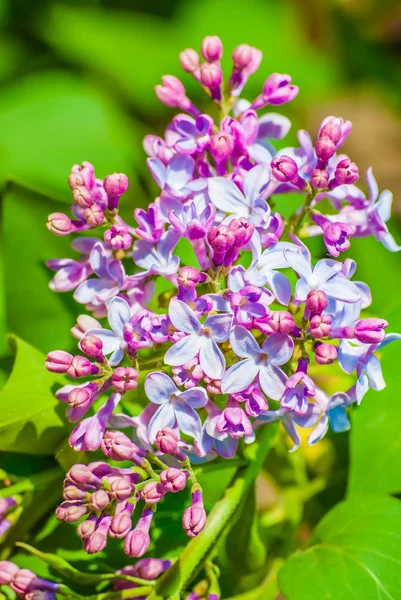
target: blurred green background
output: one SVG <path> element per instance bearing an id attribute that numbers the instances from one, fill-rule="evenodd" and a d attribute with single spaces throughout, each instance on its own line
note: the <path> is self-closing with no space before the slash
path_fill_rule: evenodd
<path id="1" fill-rule="evenodd" d="M 71 196 L 66 180 L 72 164 L 88 160 L 94 164 L 99 178 L 116 171 L 128 174 L 131 183 L 123 203 L 124 215 L 131 215 L 135 207 L 151 202 L 156 192 L 146 167 L 141 138 L 147 133 L 161 133 L 174 112 L 157 102 L 153 90 L 163 74 L 181 75 L 177 54 L 187 46 L 198 48 L 204 35 L 217 34 L 222 38 L 225 50 L 223 64 L 228 74 L 232 48 L 246 42 L 263 50 L 262 66 L 249 82 L 243 96 L 250 99 L 258 94 L 264 80 L 271 72 L 289 73 L 301 90 L 296 100 L 280 110 L 294 122 L 288 143 L 295 143 L 297 129 L 307 129 L 315 136 L 321 119 L 330 114 L 352 120 L 355 127 L 344 149 L 360 167 L 362 188 L 367 167 L 372 165 L 381 190 L 389 187 L 394 193 L 393 219 L 389 227 L 401 244 L 401 5 L 395 0 L 247 0 L 246 4 L 224 0 L 64 0 L 0 0 L 0 186 L 1 194 L 0 383 L 4 383 L 13 364 L 6 336 L 11 331 L 43 352 L 58 348 L 73 349 L 74 342 L 69 333 L 79 309 L 68 294 L 54 294 L 47 288 L 51 275 L 44 264 L 48 258 L 73 256 L 68 239 L 53 236 L 44 227 L 49 212 L 67 211 Z M 388 387 L 380 395 L 370 391 L 361 407 L 354 412 L 352 433 L 329 438 L 314 448 L 304 450 L 303 458 L 291 458 L 298 474 L 293 483 L 300 486 L 305 468 L 329 478 L 327 488 L 316 498 L 311 519 L 314 523 L 344 493 L 349 452 L 352 456 L 350 490 L 401 493 L 401 464 L 398 433 L 401 422 L 400 386 L 398 378 L 400 347 L 387 347 L 383 363 Z M 358 261 L 357 279 L 367 281 L 373 292 L 372 312 L 389 319 L 392 330 L 401 332 L 401 255 L 388 253 L 374 240 L 353 240 L 350 255 Z M 278 504 L 282 492 L 260 481 L 260 505 L 263 509 Z M 195 103 L 208 109 L 200 89 L 191 76 L 183 74 L 182 80 Z M 280 471 L 280 451 L 272 469 Z M 298 524 L 303 521 L 299 515 L 291 516 Z M 305 526 L 298 531 L 301 541 Z M 1 466 L 9 464 L 3 455 Z"/>

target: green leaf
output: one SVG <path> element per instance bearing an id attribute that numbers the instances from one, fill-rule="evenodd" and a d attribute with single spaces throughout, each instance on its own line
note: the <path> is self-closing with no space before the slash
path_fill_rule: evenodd
<path id="1" fill-rule="evenodd" d="M 70 330 L 82 308 L 73 301 L 70 293 L 55 293 L 48 288 L 49 280 L 55 275 L 45 264 L 46 260 L 56 257 L 64 258 L 75 255 L 70 248 L 70 239 L 57 237 L 47 231 L 45 224 L 49 213 L 63 211 L 65 207 L 59 203 L 20 186 L 13 184 L 8 186 L 3 201 L 2 231 L 4 251 L 4 291 L 7 329 L 46 352 L 57 348 L 68 349 L 76 346 L 76 342 L 70 334 Z"/>
<path id="2" fill-rule="evenodd" d="M 326 599 L 339 600 L 399 600 L 401 596 L 401 582 L 400 578 L 401 556 L 400 534 L 401 528 L 401 502 L 393 498 L 382 496 L 365 496 L 353 497 L 339 504 L 324 517 L 315 530 L 310 547 L 291 556 L 279 573 L 279 587 L 284 596 L 289 600 L 322 600 Z"/>
<path id="3" fill-rule="evenodd" d="M 44 193 L 70 203 L 72 196 L 66 181 L 72 165 L 87 160 L 95 165 L 97 176 L 102 178 L 115 171 L 127 173 L 130 179 L 130 199 L 136 198 L 138 189 L 135 183 L 135 173 L 132 167 L 140 149 L 140 140 L 135 125 L 122 112 L 97 90 L 77 77 L 56 71 L 32 74 L 2 90 L 0 101 L 0 143 L 1 173 L 12 179 L 22 181 Z M 132 148 L 135 140 L 139 151 L 135 154 Z"/>
<path id="4" fill-rule="evenodd" d="M 64 410 L 53 394 L 55 385 L 64 382 L 61 377 L 47 371 L 44 367 L 45 356 L 39 351 L 26 342 L 16 337 L 11 337 L 11 344 L 16 353 L 15 363 L 9 380 L 0 394 L 0 451 L 17 451 L 21 453 L 36 454 L 52 454 L 66 435 L 66 431 L 62 415 Z"/>

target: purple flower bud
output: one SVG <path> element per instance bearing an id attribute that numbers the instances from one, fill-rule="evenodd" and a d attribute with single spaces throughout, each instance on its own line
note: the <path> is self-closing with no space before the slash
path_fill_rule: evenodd
<path id="1" fill-rule="evenodd" d="M 133 455 L 138 455 L 143 454 L 143 451 L 135 444 L 123 433 L 118 431 L 107 431 L 102 439 L 101 450 L 106 456 L 112 460 L 119 461 L 132 460 Z"/>
<path id="2" fill-rule="evenodd" d="M 9 585 L 18 571 L 19 567 L 10 561 L 2 560 L 0 563 L 0 585 Z"/>
<path id="3" fill-rule="evenodd" d="M 85 209 L 83 215 L 87 223 L 91 228 L 95 228 L 102 224 L 104 220 L 104 216 L 103 211 L 100 205 L 94 202 L 91 206 Z"/>
<path id="4" fill-rule="evenodd" d="M 205 282 L 206 276 L 193 267 L 189 266 L 184 266 L 179 270 L 177 280 L 178 284 L 186 290 L 191 290 L 195 288 L 199 282 Z"/>
<path id="5" fill-rule="evenodd" d="M 188 476 L 188 472 L 172 467 L 168 468 L 168 469 L 161 472 L 160 475 L 161 482 L 165 489 L 169 492 L 175 493 L 183 490 L 186 486 Z"/>
<path id="6" fill-rule="evenodd" d="M 164 497 L 165 491 L 163 485 L 159 482 L 153 481 L 149 481 L 145 486 L 141 492 L 141 497 L 147 504 L 151 505 L 156 504 Z"/>
<path id="7" fill-rule="evenodd" d="M 101 329 L 101 324 L 97 320 L 92 317 L 88 315 L 79 315 L 77 319 L 76 325 L 71 329 L 71 333 L 76 339 L 80 340 L 86 331 L 97 328 Z"/>
<path id="8" fill-rule="evenodd" d="M 73 229 L 73 225 L 71 220 L 66 214 L 56 212 L 49 215 L 47 225 L 48 230 L 56 235 L 61 236 L 68 235 Z"/>
<path id="9" fill-rule="evenodd" d="M 156 579 L 159 575 L 168 569 L 171 565 L 171 561 L 167 560 L 163 560 L 154 558 L 146 558 L 138 561 L 134 566 L 134 572 L 136 576 L 146 580 L 152 580 Z"/>
<path id="10" fill-rule="evenodd" d="M 276 333 L 289 334 L 295 326 L 295 322 L 293 317 L 288 311 L 273 311 L 265 317 L 254 319 L 253 326 L 267 335 L 270 335 Z"/>
<path id="11" fill-rule="evenodd" d="M 183 85 L 180 80 L 173 76 L 169 75 L 162 76 L 162 85 L 157 85 L 155 88 L 156 95 L 161 102 L 170 107 L 178 107 L 185 97 L 186 93 Z"/>
<path id="12" fill-rule="evenodd" d="M 111 211 L 117 207 L 120 196 L 127 191 L 128 187 L 128 178 L 125 174 L 121 173 L 113 173 L 105 178 L 103 183 L 108 199 L 108 207 Z"/>
<path id="13" fill-rule="evenodd" d="M 134 486 L 130 480 L 126 477 L 114 477 L 110 482 L 110 489 L 109 493 L 112 498 L 120 500 L 126 500 L 131 497 L 134 491 Z"/>
<path id="14" fill-rule="evenodd" d="M 385 320 L 377 318 L 366 318 L 357 322 L 355 326 L 355 338 L 359 341 L 363 343 L 370 344 L 377 344 L 381 342 L 385 339 L 385 333 L 384 329 L 388 326 L 388 322 Z"/>
<path id="15" fill-rule="evenodd" d="M 98 357 L 102 355 L 103 346 L 103 342 L 97 337 L 93 335 L 89 335 L 80 341 L 80 346 L 82 351 L 89 356 L 94 358 Z"/>
<path id="16" fill-rule="evenodd" d="M 97 389 L 97 384 L 88 384 L 83 387 L 76 387 L 71 390 L 68 395 L 68 402 L 67 417 L 72 423 L 79 421 L 88 410 L 94 401 L 96 397 L 94 393 Z"/>
<path id="17" fill-rule="evenodd" d="M 202 55 L 205 60 L 209 62 L 212 62 L 220 60 L 222 56 L 223 50 L 222 42 L 218 36 L 207 36 L 202 40 L 201 51 Z"/>
<path id="18" fill-rule="evenodd" d="M 326 162 L 334 155 L 336 149 L 336 145 L 329 137 L 325 136 L 318 139 L 316 143 L 315 148 L 316 155 L 321 161 Z"/>
<path id="19" fill-rule="evenodd" d="M 101 511 L 105 508 L 110 504 L 110 498 L 105 490 L 98 490 L 91 494 L 89 502 L 89 507 L 93 512 Z"/>
<path id="20" fill-rule="evenodd" d="M 306 306 L 308 310 L 309 310 L 311 314 L 320 314 L 327 308 L 328 304 L 328 299 L 324 291 L 318 290 L 313 290 L 308 293 L 306 301 Z"/>
<path id="21" fill-rule="evenodd" d="M 319 132 L 319 138 L 328 137 L 336 146 L 340 142 L 341 138 L 341 128 L 339 124 L 332 120 L 331 120 L 322 127 Z"/>
<path id="22" fill-rule="evenodd" d="M 133 504 L 128 504 L 123 511 L 114 515 L 111 521 L 109 532 L 110 537 L 122 539 L 129 533 L 132 527 L 132 513 L 134 508 Z"/>
<path id="23" fill-rule="evenodd" d="M 117 225 L 113 225 L 111 229 L 106 230 L 104 234 L 104 239 L 105 243 L 112 246 L 113 250 L 126 250 L 130 248 L 132 244 L 132 236 L 128 232 L 127 226 Z"/>
<path id="24" fill-rule="evenodd" d="M 213 91 L 217 89 L 220 90 L 222 79 L 222 71 L 220 65 L 216 63 L 203 63 L 200 69 L 200 80 L 203 86 L 211 90 L 214 100 L 217 96 L 221 95 L 217 91 L 215 96 L 213 93 Z"/>
<path id="25" fill-rule="evenodd" d="M 27 569 L 18 569 L 10 583 L 11 588 L 21 597 L 25 597 L 26 594 L 34 589 L 39 585 L 41 581 L 31 570 Z"/>
<path id="26" fill-rule="evenodd" d="M 218 162 L 226 161 L 232 154 L 234 150 L 234 139 L 232 135 L 224 131 L 220 131 L 211 137 L 210 148 L 210 152 L 213 158 Z"/>
<path id="27" fill-rule="evenodd" d="M 64 518 L 62 520 L 68 523 L 73 523 L 81 519 L 88 511 L 87 507 L 83 505 L 79 504 L 72 504 L 67 507 L 64 514 Z"/>
<path id="28" fill-rule="evenodd" d="M 244 436 L 253 436 L 253 431 L 251 423 L 248 417 L 242 409 L 238 406 L 228 406 L 221 413 L 217 420 L 216 427 L 218 432 L 227 434 L 234 439 L 238 439 Z"/>
<path id="29" fill-rule="evenodd" d="M 100 552 L 103 550 L 107 543 L 107 536 L 109 529 L 111 521 L 111 517 L 107 515 L 107 516 L 102 517 L 100 522 L 96 528 L 95 532 L 87 539 L 84 542 L 84 549 L 88 554 L 92 554 Z"/>
<path id="30" fill-rule="evenodd" d="M 248 67 L 252 63 L 254 52 L 254 48 L 246 44 L 242 44 L 235 48 L 232 54 L 232 58 L 234 65 L 237 69 L 244 69 Z"/>
<path id="31" fill-rule="evenodd" d="M 11 508 L 17 504 L 17 502 L 12 496 L 4 498 L 0 498 L 0 518 L 4 516 L 9 510 Z"/>
<path id="32" fill-rule="evenodd" d="M 136 388 L 138 384 L 138 372 L 134 368 L 130 367 L 118 367 L 114 372 L 112 376 L 112 385 L 120 392 L 124 392 L 132 390 Z"/>
<path id="33" fill-rule="evenodd" d="M 294 160 L 288 156 L 284 155 L 278 158 L 274 158 L 271 162 L 272 174 L 278 181 L 283 182 L 291 182 L 297 177 L 298 173 L 298 167 Z"/>
<path id="34" fill-rule="evenodd" d="M 234 245 L 239 249 L 248 243 L 252 237 L 255 227 L 253 223 L 249 223 L 245 217 L 241 217 L 238 219 L 234 219 L 228 224 L 229 229 L 235 232 Z"/>
<path id="35" fill-rule="evenodd" d="M 94 515 L 92 515 L 84 521 L 78 525 L 77 532 L 79 536 L 80 536 L 82 540 L 86 540 L 90 538 L 95 531 L 96 527 L 97 517 Z"/>
<path id="36" fill-rule="evenodd" d="M 84 161 L 81 166 L 79 165 L 74 165 L 71 170 L 71 173 L 68 178 L 68 182 L 71 190 L 81 186 L 92 189 L 95 184 L 95 174 L 94 167 L 90 162 Z"/>
<path id="37" fill-rule="evenodd" d="M 340 253 L 347 250 L 350 246 L 350 242 L 349 237 L 355 234 L 356 229 L 354 226 L 339 222 L 331 222 L 318 212 L 314 212 L 313 219 L 322 229 L 324 242 L 329 253 L 333 256 L 338 257 Z"/>
<path id="38" fill-rule="evenodd" d="M 323 169 L 313 169 L 311 173 L 310 179 L 310 183 L 313 188 L 318 189 L 323 189 L 328 187 L 329 175 L 327 171 Z"/>
<path id="39" fill-rule="evenodd" d="M 226 225 L 219 225 L 218 227 L 214 226 L 211 228 L 208 234 L 208 241 L 212 249 L 212 258 L 215 265 L 222 265 L 224 261 L 226 253 L 227 253 L 233 248 L 235 241 L 235 232 Z"/>
<path id="40" fill-rule="evenodd" d="M 73 484 L 69 484 L 68 481 L 64 487 L 63 494 L 63 498 L 67 501 L 85 500 L 88 494 L 86 490 L 81 489 Z"/>
<path id="41" fill-rule="evenodd" d="M 33 590 L 35 591 L 30 592 L 24 596 L 24 600 L 55 600 L 55 596 L 53 592 L 37 590 Z"/>
<path id="42" fill-rule="evenodd" d="M 72 355 L 66 352 L 60 350 L 58 351 L 53 351 L 49 353 L 46 358 L 45 365 L 46 369 L 51 372 L 56 373 L 66 373 L 71 364 L 73 357 Z"/>
<path id="43" fill-rule="evenodd" d="M 157 448 L 161 453 L 166 454 L 175 455 L 178 450 L 179 450 L 178 446 L 179 436 L 177 432 L 169 427 L 164 427 L 157 432 L 155 440 L 155 444 Z"/>
<path id="44" fill-rule="evenodd" d="M 180 53 L 179 58 L 181 66 L 186 72 L 194 74 L 200 67 L 199 55 L 194 49 L 189 48 Z"/>
<path id="45" fill-rule="evenodd" d="M 92 205 L 93 201 L 92 197 L 88 189 L 84 187 L 76 187 L 73 191 L 73 197 L 74 201 L 80 208 L 84 209 L 88 208 Z"/>
<path id="46" fill-rule="evenodd" d="M 320 338 L 329 336 L 331 332 L 332 328 L 332 317 L 327 314 L 315 314 L 310 321 L 310 326 L 309 331 L 311 336 L 315 338 Z"/>
<path id="47" fill-rule="evenodd" d="M 359 170 L 356 164 L 354 163 L 347 157 L 339 162 L 336 167 L 334 175 L 334 181 L 330 183 L 330 188 L 345 184 L 354 184 L 358 180 L 359 176 Z"/>
<path id="48" fill-rule="evenodd" d="M 317 342 L 314 347 L 315 353 L 315 359 L 318 364 L 325 365 L 332 364 L 337 358 L 338 352 L 336 347 L 332 345 L 326 344 L 322 342 Z"/>
<path id="49" fill-rule="evenodd" d="M 153 516 L 153 512 L 151 508 L 145 508 L 134 530 L 130 531 L 125 538 L 124 548 L 124 552 L 130 556 L 135 557 L 140 557 L 146 552 L 150 544 L 149 529 Z"/>
<path id="50" fill-rule="evenodd" d="M 182 521 L 183 527 L 189 537 L 195 537 L 204 529 L 206 522 L 206 513 L 204 509 L 202 493 L 199 489 L 192 493 L 192 505 L 184 511 Z"/>
<path id="51" fill-rule="evenodd" d="M 67 372 L 68 375 L 73 378 L 87 377 L 89 375 L 93 375 L 98 373 L 98 368 L 89 361 L 86 357 L 80 356 L 74 356 Z"/>
<path id="52" fill-rule="evenodd" d="M 97 476 L 92 473 L 90 469 L 86 465 L 82 464 L 74 464 L 68 472 L 66 476 L 67 480 L 74 484 L 78 485 L 93 485 L 97 486 L 102 484 L 101 480 Z"/>

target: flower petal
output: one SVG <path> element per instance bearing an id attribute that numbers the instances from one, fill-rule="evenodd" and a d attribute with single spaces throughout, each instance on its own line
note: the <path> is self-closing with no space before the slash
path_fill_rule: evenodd
<path id="1" fill-rule="evenodd" d="M 230 343 L 233 350 L 236 355 L 242 358 L 257 357 L 261 352 L 260 348 L 254 337 L 245 327 L 236 325 L 233 329 L 230 336 Z"/>
<path id="2" fill-rule="evenodd" d="M 231 328 L 232 322 L 232 314 L 219 314 L 209 315 L 204 323 L 204 327 L 210 329 L 214 340 L 220 343 L 227 341 L 230 335 Z"/>
<path id="3" fill-rule="evenodd" d="M 169 401 L 172 394 L 176 394 L 178 391 L 176 386 L 172 380 L 167 374 L 160 372 L 153 372 L 146 377 L 144 386 L 145 388 L 145 392 L 150 401 L 156 404 L 162 404 Z"/>
<path id="4" fill-rule="evenodd" d="M 278 333 L 272 335 L 263 342 L 262 351 L 268 355 L 268 362 L 274 365 L 281 365 L 286 363 L 292 357 L 294 346 L 294 341 L 287 335 Z"/>
<path id="5" fill-rule="evenodd" d="M 208 401 L 208 397 L 207 393 L 205 389 L 197 386 L 184 391 L 180 395 L 180 399 L 186 403 L 190 406 L 194 408 L 200 408 L 206 405 Z"/>
<path id="6" fill-rule="evenodd" d="M 108 254 L 103 245 L 99 242 L 94 245 L 90 253 L 90 263 L 92 268 L 97 275 L 102 279 L 110 279 L 108 260 Z"/>
<path id="7" fill-rule="evenodd" d="M 266 283 L 272 291 L 277 301 L 283 305 L 287 306 L 290 300 L 291 296 L 291 287 L 290 283 L 288 279 L 284 274 L 277 271 L 272 271 L 265 273 Z"/>
<path id="8" fill-rule="evenodd" d="M 175 414 L 177 421 L 179 429 L 184 433 L 196 439 L 200 438 L 202 431 L 202 424 L 199 416 L 197 412 L 191 407 L 187 404 L 176 403 L 174 409 L 175 407 Z"/>
<path id="9" fill-rule="evenodd" d="M 114 297 L 110 302 L 108 308 L 108 320 L 111 327 L 115 333 L 122 337 L 125 324 L 130 320 L 130 307 L 128 303 L 124 299 L 119 297 Z"/>
<path id="10" fill-rule="evenodd" d="M 148 429 L 148 433 L 149 441 L 153 444 L 156 437 L 157 432 L 161 430 L 164 427 L 173 427 L 176 421 L 176 417 L 174 409 L 171 403 L 167 402 L 160 406 L 149 422 Z"/>
<path id="11" fill-rule="evenodd" d="M 253 382 L 259 371 L 259 366 L 250 358 L 238 362 L 231 366 L 226 372 L 222 380 L 221 388 L 223 393 L 236 393 L 244 390 Z"/>
<path id="12" fill-rule="evenodd" d="M 103 329 L 93 329 L 86 332 L 81 339 L 80 348 L 82 340 L 91 335 L 95 336 L 101 340 L 103 344 L 102 350 L 103 354 L 107 355 L 117 350 L 120 346 L 124 342 L 122 338 L 111 330 Z"/>
<path id="13" fill-rule="evenodd" d="M 260 368 L 259 378 L 262 389 L 268 398 L 275 400 L 280 400 L 284 394 L 285 388 L 285 384 L 287 377 L 282 370 L 273 365 L 267 365 Z"/>
<path id="14" fill-rule="evenodd" d="M 165 363 L 172 366 L 181 366 L 193 359 L 200 349 L 201 343 L 201 338 L 194 334 L 186 337 L 180 340 L 168 349 L 165 355 L 164 360 Z"/>
<path id="15" fill-rule="evenodd" d="M 225 359 L 221 351 L 214 340 L 210 338 L 203 338 L 201 347 L 199 360 L 201 368 L 207 376 L 213 379 L 221 379 L 225 369 Z"/>
<path id="16" fill-rule="evenodd" d="M 311 277 L 312 273 L 311 267 L 309 263 L 306 259 L 300 252 L 295 252 L 286 250 L 284 251 L 285 257 L 288 263 L 299 276 L 304 278 L 307 280 Z"/>
<path id="17" fill-rule="evenodd" d="M 193 172 L 195 163 L 193 159 L 189 156 L 181 154 L 176 154 L 170 161 L 167 168 L 167 178 L 166 182 L 168 186 L 176 190 L 179 190 L 185 186 L 191 179 Z"/>
<path id="18" fill-rule="evenodd" d="M 347 302 L 353 303 L 359 301 L 361 298 L 361 294 L 356 285 L 348 280 L 344 276 L 339 275 L 326 282 L 321 289 L 330 297 Z"/>
<path id="19" fill-rule="evenodd" d="M 250 207 L 248 202 L 239 189 L 232 181 L 222 177 L 212 177 L 208 179 L 208 191 L 211 202 L 219 209 L 225 212 L 234 213 L 237 217 L 244 216 L 248 216 L 250 211 Z"/>
<path id="20" fill-rule="evenodd" d="M 169 310 L 169 316 L 172 323 L 177 330 L 189 334 L 199 334 L 201 330 L 201 325 L 194 311 L 186 304 L 175 298 L 170 301 Z"/>

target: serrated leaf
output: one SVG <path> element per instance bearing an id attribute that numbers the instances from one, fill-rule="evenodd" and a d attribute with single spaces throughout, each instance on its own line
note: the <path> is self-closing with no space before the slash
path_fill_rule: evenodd
<path id="1" fill-rule="evenodd" d="M 279 573 L 279 587 L 284 596 L 289 600 L 368 600 L 399 600 L 401 596 L 401 582 L 400 578 L 401 556 L 400 534 L 401 528 L 401 502 L 393 498 L 382 496 L 361 496 L 357 495 L 338 505 L 326 515 L 316 528 L 310 547 L 291 556 Z"/>
<path id="2" fill-rule="evenodd" d="M 12 336 L 11 343 L 16 355 L 14 366 L 10 377 L 0 395 L 0 450 L 32 454 L 52 454 L 66 435 L 66 431 L 63 416 L 63 408 L 54 396 L 53 391 L 54 386 L 63 382 L 61 377 L 48 372 L 44 367 L 45 356 L 35 348 L 18 337 Z"/>

